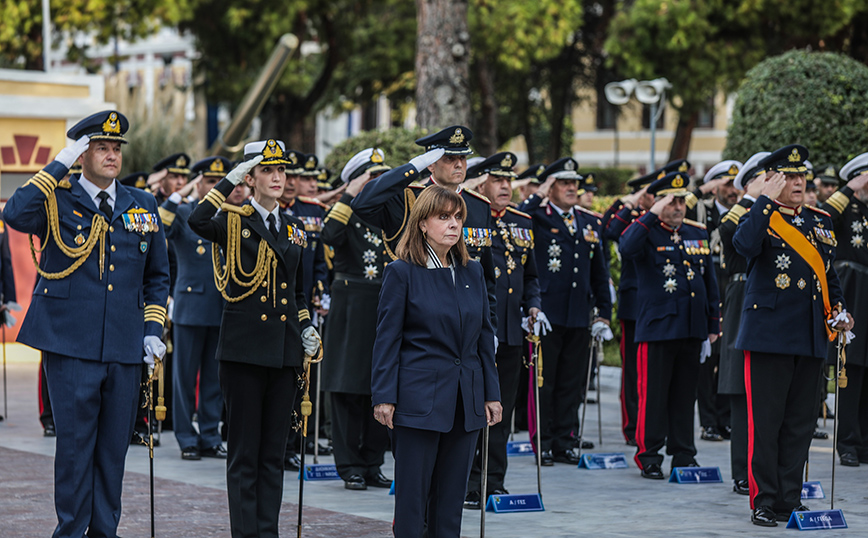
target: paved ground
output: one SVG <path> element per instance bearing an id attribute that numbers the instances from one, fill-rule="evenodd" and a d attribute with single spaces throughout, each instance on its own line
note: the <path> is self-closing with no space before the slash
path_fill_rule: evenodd
<path id="1" fill-rule="evenodd" d="M 791 532 L 782 526 L 765 530 L 749 523 L 748 499 L 733 493 L 729 482 L 729 443 L 697 441 L 698 460 L 703 465 L 720 467 L 726 483 L 707 485 L 678 485 L 642 479 L 632 460 L 632 450 L 624 445 L 619 433 L 618 370 L 605 368 L 602 377 L 603 444 L 592 452 L 624 452 L 630 461 L 630 470 L 588 471 L 561 464 L 542 469 L 544 512 L 517 514 L 487 514 L 486 534 L 493 537 L 591 536 L 595 537 L 732 536 L 762 537 Z M 37 365 L 25 360 L 8 364 L 9 418 L 0 424 L 0 536 L 6 538 L 50 536 L 54 522 L 52 483 L 54 440 L 42 437 L 36 397 Z M 183 462 L 172 434 L 163 435 L 163 446 L 156 448 L 157 536 L 174 537 L 229 536 L 225 488 L 225 464 L 215 460 Z M 305 489 L 305 537 L 389 537 L 389 523 L 392 518 L 393 500 L 385 490 L 345 491 L 342 482 L 307 482 Z M 148 459 L 145 447 L 131 447 L 128 456 L 121 535 L 127 538 L 149 537 L 148 482 Z M 868 465 L 857 468 L 837 468 L 835 507 L 843 509 L 850 529 L 841 531 L 825 531 L 822 537 L 860 535 L 868 530 Z M 815 441 L 811 453 L 810 480 L 821 480 L 828 499 L 806 503 L 813 508 L 828 508 L 832 454 L 830 441 Z M 506 487 L 513 493 L 536 492 L 536 469 L 533 457 L 511 457 Z M 281 527 L 284 536 L 296 535 L 298 481 L 287 474 Z M 479 535 L 479 512 L 465 511 L 463 536 L 471 537 Z M 597 442 L 597 409 L 589 406 L 586 436 Z M 392 468 L 389 455 L 383 471 L 390 477 Z M 831 433 L 833 421 L 825 429 Z"/>

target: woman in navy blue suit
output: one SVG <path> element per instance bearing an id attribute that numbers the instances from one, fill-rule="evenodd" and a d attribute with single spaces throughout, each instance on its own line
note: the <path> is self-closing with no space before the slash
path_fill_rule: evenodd
<path id="1" fill-rule="evenodd" d="M 372 376 L 372 398 L 375 419 L 392 429 L 392 446 L 395 459 L 395 535 L 399 538 L 420 538 L 427 518 L 429 538 L 459 537 L 466 486 L 480 428 L 501 421 L 499 385 L 494 360 L 494 332 L 490 323 L 487 294 L 481 264 L 470 260 L 461 232 L 467 208 L 459 194 L 439 186 L 425 188 L 412 207 L 406 230 L 396 250 L 399 259 L 386 267 L 380 297 Z"/>

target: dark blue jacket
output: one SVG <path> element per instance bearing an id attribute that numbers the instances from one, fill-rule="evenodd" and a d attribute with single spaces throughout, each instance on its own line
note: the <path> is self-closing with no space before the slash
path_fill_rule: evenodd
<path id="1" fill-rule="evenodd" d="M 540 290 L 533 245 L 532 218 L 508 206 L 500 216 L 492 215 L 495 222 L 495 232 L 492 238 L 492 251 L 495 268 L 498 324 L 496 333 L 500 343 L 514 346 L 521 345 L 524 340 L 524 334 L 521 324 L 522 313 L 526 316 L 530 308 L 541 308 Z"/>
<path id="2" fill-rule="evenodd" d="M 746 214 L 741 217 L 733 239 L 736 251 L 748 260 L 747 277 L 742 318 L 736 343 L 737 349 L 782 354 L 807 355 L 823 359 L 826 355 L 827 340 L 822 295 L 811 267 L 788 245 L 769 228 L 771 215 L 783 207 L 761 195 Z M 785 221 L 793 224 L 815 244 L 825 263 L 830 303 L 833 307 L 838 304 L 845 306 L 837 273 L 833 265 L 837 248 L 825 235 L 834 229 L 831 217 L 824 211 L 806 206 L 797 217 L 782 214 Z"/>
<path id="3" fill-rule="evenodd" d="M 672 230 L 653 213 L 647 212 L 632 223 L 621 235 L 620 248 L 623 258 L 634 261 L 638 280 L 638 307 L 635 337 L 636 342 L 662 341 L 689 338 L 706 339 L 709 334 L 718 334 L 720 330 L 719 295 L 707 234 L 703 225 L 687 220 L 676 230 Z"/>
<path id="4" fill-rule="evenodd" d="M 105 236 L 103 273 L 100 277 L 99 243 L 81 267 L 62 279 L 39 278 L 26 316 L 19 332 L 18 341 L 40 350 L 83 359 L 139 365 L 143 357 L 142 342 L 145 335 L 161 336 L 169 288 L 169 271 L 164 230 L 160 224 L 154 230 L 143 232 L 127 229 L 123 215 L 145 215 L 159 223 L 157 202 L 151 194 L 117 183 L 117 195 L 109 230 Z M 75 247 L 86 241 L 90 234 L 94 215 L 102 215 L 75 177 L 59 186 L 57 182 L 67 174 L 67 168 L 55 160 L 15 192 L 5 207 L 6 222 L 16 230 L 38 236 L 44 244 L 47 235 L 46 194 L 42 189 L 51 188 L 55 193 L 61 239 L 68 247 Z M 52 234 L 43 251 L 40 267 L 49 274 L 67 270 L 74 261 L 61 251 Z"/>
<path id="5" fill-rule="evenodd" d="M 599 234 L 600 218 L 576 206 L 574 210 L 577 232 L 571 235 L 560 213 L 549 204 L 541 206 L 541 198 L 534 193 L 518 209 L 529 214 L 533 219 L 535 250 L 542 300 L 542 309 L 552 324 L 567 327 L 589 327 L 592 306 L 599 308 L 599 317 L 611 319 L 612 304 L 609 289 L 609 273 L 603 258 L 601 238 Z"/>
<path id="6" fill-rule="evenodd" d="M 494 333 L 490 322 L 486 288 L 481 265 L 474 261 L 455 267 L 455 284 L 449 268 L 433 269 L 398 260 L 386 266 L 378 310 L 377 335 L 373 353 L 372 387 L 372 404 L 390 403 L 396 405 L 394 425 L 441 432 L 452 431 L 460 387 L 464 407 L 465 431 L 472 431 L 485 427 L 484 401 L 500 401 L 498 377 L 494 359 Z"/>
<path id="7" fill-rule="evenodd" d="M 618 308 L 618 318 L 635 321 L 637 317 L 637 305 L 638 279 L 636 267 L 633 261 L 622 256 L 621 275 L 619 285 Z M 640 210 L 628 208 L 622 205 L 619 211 L 613 215 L 606 225 L 603 234 L 605 238 L 619 243 L 620 250 L 620 236 L 633 221 L 641 215 Z"/>
<path id="8" fill-rule="evenodd" d="M 312 306 L 311 301 L 316 287 L 316 296 L 329 293 L 329 273 L 325 258 L 324 247 L 320 237 L 326 213 L 325 207 L 317 201 L 298 196 L 291 205 L 283 208 L 283 212 L 300 220 L 304 223 L 304 227 L 307 238 L 307 245 L 304 250 L 302 260 L 304 275 L 303 287 L 307 304 Z M 323 290 L 319 291 L 319 284 L 323 285 Z"/>
<path id="9" fill-rule="evenodd" d="M 177 263 L 177 272 L 173 297 L 174 303 L 173 322 L 181 325 L 214 327 L 220 325 L 224 301 L 214 282 L 212 248 L 212 243 L 194 233 L 190 228 L 187 221 L 195 205 L 188 203 L 176 204 L 167 200 L 160 206 L 160 211 L 169 244 L 174 247 Z"/>

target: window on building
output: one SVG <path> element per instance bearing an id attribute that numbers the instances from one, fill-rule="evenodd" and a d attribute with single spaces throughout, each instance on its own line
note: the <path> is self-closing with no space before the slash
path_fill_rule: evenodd
<path id="1" fill-rule="evenodd" d="M 696 128 L 712 129 L 714 126 L 714 97 L 708 99 L 705 106 L 699 112 Z"/>
<path id="2" fill-rule="evenodd" d="M 642 129 L 650 129 L 651 123 L 651 105 L 643 105 L 642 116 Z M 661 112 L 658 108 L 657 113 L 658 111 L 659 115 L 656 127 L 657 131 L 663 129 L 665 121 L 666 110 L 665 109 Z"/>
<path id="3" fill-rule="evenodd" d="M 618 109 L 615 105 L 609 103 L 602 88 L 597 88 L 596 125 L 597 129 L 614 129 L 616 124 Z"/>

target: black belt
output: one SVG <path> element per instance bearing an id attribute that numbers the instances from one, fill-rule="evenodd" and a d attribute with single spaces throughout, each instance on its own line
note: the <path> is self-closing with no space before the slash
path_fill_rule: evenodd
<path id="1" fill-rule="evenodd" d="M 382 284 L 382 278 L 369 279 L 363 276 L 357 275 L 352 275 L 347 273 L 337 272 L 334 275 L 334 281 L 343 280 L 354 283 L 372 285 L 370 284 L 378 285 L 378 286 Z"/>
<path id="2" fill-rule="evenodd" d="M 737 282 L 741 282 L 746 281 L 746 273 L 737 273 L 730 276 L 729 281 L 730 283 Z"/>

